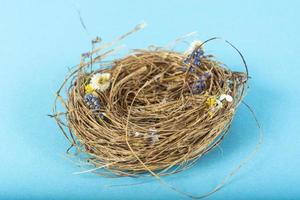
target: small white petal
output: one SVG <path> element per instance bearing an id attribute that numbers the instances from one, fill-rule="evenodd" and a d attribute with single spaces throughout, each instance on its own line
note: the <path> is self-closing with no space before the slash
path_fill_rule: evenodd
<path id="1" fill-rule="evenodd" d="M 219 109 L 223 107 L 223 103 L 219 100 L 216 100 L 218 110 Z"/>
<path id="2" fill-rule="evenodd" d="M 110 79 L 111 75 L 110 73 L 101 73 L 101 75 L 102 77 L 107 79 L 108 81 Z"/>
<path id="3" fill-rule="evenodd" d="M 226 99 L 228 102 L 232 102 L 233 100 L 232 96 L 228 95 L 226 95 Z"/>
<path id="4" fill-rule="evenodd" d="M 103 92 L 104 91 L 109 88 L 110 84 L 110 82 L 109 82 L 99 85 L 99 90 Z"/>
<path id="5" fill-rule="evenodd" d="M 227 102 L 232 102 L 233 100 L 232 96 L 226 94 L 222 94 L 219 98 L 220 101 L 223 101 L 225 98 Z"/>
<path id="6" fill-rule="evenodd" d="M 221 94 L 220 98 L 218 99 L 221 101 L 225 99 L 226 99 L 227 94 L 226 96 L 226 94 Z"/>

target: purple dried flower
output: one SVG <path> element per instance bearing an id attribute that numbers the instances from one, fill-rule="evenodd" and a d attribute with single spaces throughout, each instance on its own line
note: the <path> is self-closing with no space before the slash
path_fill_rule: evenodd
<path id="1" fill-rule="evenodd" d="M 209 72 L 205 72 L 203 76 L 206 78 L 209 78 L 211 75 L 211 73 Z"/>
<path id="2" fill-rule="evenodd" d="M 196 49 L 190 54 L 188 56 L 183 62 L 185 63 L 183 64 L 190 65 L 192 59 L 192 63 L 197 66 L 200 66 L 201 64 L 201 58 L 204 54 L 204 52 L 201 48 L 197 48 L 199 49 Z"/>
<path id="3" fill-rule="evenodd" d="M 194 61 L 194 65 L 195 65 L 199 66 L 201 63 L 200 59 L 195 59 Z"/>
<path id="4" fill-rule="evenodd" d="M 98 105 L 96 105 L 96 109 L 99 110 L 100 108 L 100 104 Z"/>
<path id="5" fill-rule="evenodd" d="M 100 111 L 99 116 L 101 119 L 104 119 L 104 114 L 101 112 Z"/>
<path id="6" fill-rule="evenodd" d="M 206 79 L 202 79 L 204 78 L 202 77 L 198 79 L 197 82 L 198 83 L 204 83 Z"/>
<path id="7" fill-rule="evenodd" d="M 84 53 L 83 52 L 81 56 L 84 58 L 86 58 L 90 57 L 90 53 L 88 52 Z"/>
<path id="8" fill-rule="evenodd" d="M 84 100 L 86 104 L 90 109 L 95 110 L 99 110 L 100 108 L 100 101 L 97 97 L 92 94 L 87 94 L 84 96 Z"/>
<path id="9" fill-rule="evenodd" d="M 204 54 L 204 52 L 202 48 L 198 48 L 196 51 L 198 55 L 198 57 L 205 55 Z"/>
<path id="10" fill-rule="evenodd" d="M 184 63 L 184 64 L 188 65 L 189 63 L 189 59 L 187 58 L 183 61 Z"/>
<path id="11" fill-rule="evenodd" d="M 202 76 L 198 78 L 196 82 L 193 86 L 193 92 L 194 94 L 198 94 L 202 92 L 205 88 L 206 86 L 206 82 L 207 78 L 211 77 L 210 76 L 210 72 L 205 72 Z"/>
<path id="12" fill-rule="evenodd" d="M 196 84 L 194 84 L 193 89 L 194 93 L 200 93 L 205 89 L 206 83 L 205 85 L 205 80 L 201 79 L 197 80 Z"/>
<path id="13" fill-rule="evenodd" d="M 84 96 L 84 100 L 87 102 L 90 101 L 93 97 L 93 95 L 91 94 L 87 94 Z"/>
<path id="14" fill-rule="evenodd" d="M 192 73 L 196 71 L 194 67 L 190 67 L 189 72 L 193 72 Z"/>
<path id="15" fill-rule="evenodd" d="M 195 50 L 194 50 L 192 54 L 192 58 L 194 59 L 198 59 L 198 60 L 204 55 L 204 51 L 200 48 L 199 48 Z"/>

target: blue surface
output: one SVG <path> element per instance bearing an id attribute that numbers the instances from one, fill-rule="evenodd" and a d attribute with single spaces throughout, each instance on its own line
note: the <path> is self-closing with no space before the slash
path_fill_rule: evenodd
<path id="1" fill-rule="evenodd" d="M 250 86 L 246 100 L 255 110 L 265 132 L 263 146 L 255 157 L 220 191 L 212 195 L 207 199 L 300 199 L 300 133 L 299 122 L 300 108 L 298 104 L 300 100 L 299 82 L 300 70 L 299 48 L 300 44 L 300 24 L 299 1 L 267 1 L 256 0 L 198 1 L 194 0 L 186 1 L 97 1 L 32 1 L 0 0 L 0 44 L 1 72 L 0 85 L 1 89 L 0 118 L 0 199 L 175 199 L 185 199 L 154 180 L 133 179 L 129 178 L 109 179 L 95 176 L 90 174 L 76 175 L 71 173 L 82 170 L 64 158 L 67 142 L 53 121 L 45 115 L 50 113 L 55 92 L 67 72 L 67 67 L 72 66 L 78 62 L 80 54 L 90 48 L 90 38 L 99 35 L 107 42 L 144 20 L 148 22 L 148 28 L 136 34 L 124 42 L 128 48 L 146 47 L 151 44 L 163 45 L 180 36 L 196 30 L 202 40 L 215 36 L 221 36 L 231 41 L 242 51 L 248 62 L 251 77 Z M 197 195 L 203 194 L 209 191 L 224 177 L 247 155 L 251 152 L 258 140 L 258 131 L 250 114 L 245 107 L 241 106 L 236 116 L 230 133 L 221 145 L 223 155 L 217 148 L 198 162 L 196 166 L 182 173 L 165 178 L 167 182 L 186 192 Z M 241 62 L 233 51 L 220 42 L 214 42 L 206 47 L 208 52 L 217 54 L 228 65 L 241 70 Z M 74 4 L 79 8 L 89 32 L 90 36 L 82 29 Z M 107 185 L 138 184 L 133 186 L 111 187 Z"/>

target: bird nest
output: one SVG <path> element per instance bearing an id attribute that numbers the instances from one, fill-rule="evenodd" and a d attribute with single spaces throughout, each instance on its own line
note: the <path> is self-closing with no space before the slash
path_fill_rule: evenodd
<path id="1" fill-rule="evenodd" d="M 93 166 L 92 173 L 101 168 L 106 169 L 97 172 L 104 175 L 114 174 L 120 176 L 136 176 L 146 173 L 162 175 L 167 175 L 181 171 L 193 165 L 196 160 L 218 145 L 227 132 L 237 108 L 244 95 L 248 74 L 240 72 L 233 72 L 215 59 L 212 55 L 206 55 L 203 49 L 203 43 L 194 44 L 192 49 L 184 53 L 161 49 L 151 50 L 135 50 L 130 54 L 122 58 L 114 60 L 110 63 L 111 67 L 107 68 L 91 69 L 92 65 L 103 60 L 111 51 L 99 55 L 95 50 L 82 55 L 81 63 L 66 78 L 61 88 L 58 90 L 53 112 L 53 116 L 66 137 L 81 156 L 87 162 Z M 59 101 L 64 107 L 65 111 L 58 111 Z M 61 95 L 62 88 L 67 88 L 66 96 Z"/>

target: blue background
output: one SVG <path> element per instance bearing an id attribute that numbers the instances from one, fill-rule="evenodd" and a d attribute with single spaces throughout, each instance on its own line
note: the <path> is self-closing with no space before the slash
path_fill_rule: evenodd
<path id="1" fill-rule="evenodd" d="M 68 144 L 54 122 L 46 116 L 51 110 L 55 92 L 62 81 L 69 67 L 78 63 L 80 54 L 90 49 L 90 38 L 100 35 L 107 42 L 145 20 L 150 26 L 124 41 L 128 48 L 146 47 L 151 44 L 164 45 L 180 36 L 193 31 L 198 31 L 198 37 L 203 40 L 218 35 L 231 41 L 242 51 L 248 62 L 251 77 L 250 86 L 246 100 L 255 110 L 264 130 L 264 143 L 254 158 L 220 191 L 212 195 L 208 199 L 300 199 L 300 127 L 299 85 L 300 67 L 299 51 L 300 39 L 300 1 L 243 0 L 211 1 L 198 0 L 182 1 L 163 1 L 159 0 L 143 1 L 61 1 L 57 0 L 47 1 L 34 1 L 0 0 L 0 91 L 0 199 L 165 199 L 184 199 L 184 197 L 168 189 L 154 179 L 135 179 L 129 178 L 111 179 L 95 176 L 91 174 L 75 175 L 71 173 L 82 170 L 64 157 Z M 209 191 L 253 150 L 258 140 L 258 130 L 248 110 L 241 105 L 229 134 L 221 145 L 223 153 L 218 148 L 199 161 L 195 167 L 176 175 L 164 178 L 167 182 L 184 191 L 196 195 L 204 194 Z M 216 54 L 223 61 L 234 69 L 242 70 L 241 62 L 233 50 L 220 42 L 213 42 L 206 47 L 208 52 Z M 79 8 L 88 30 L 89 36 L 82 28 L 75 7 Z M 137 184 L 130 186 L 110 186 L 110 185 Z"/>

